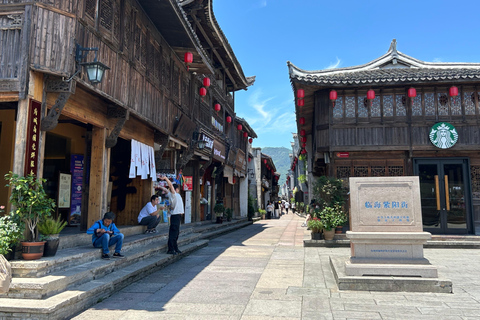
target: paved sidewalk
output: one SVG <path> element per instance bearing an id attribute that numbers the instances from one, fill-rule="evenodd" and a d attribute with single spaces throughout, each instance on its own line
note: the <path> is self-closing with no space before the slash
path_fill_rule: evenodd
<path id="1" fill-rule="evenodd" d="M 301 226 L 303 219 L 291 213 L 275 220 L 261 220 L 252 225 L 212 240 L 208 246 L 157 272 L 129 286 L 74 318 L 78 320 L 89 319 L 188 319 L 239 319 L 246 320 L 269 319 L 400 319 L 417 320 L 480 319 L 480 251 L 476 249 L 425 249 L 425 257 L 438 267 L 440 277 L 452 280 L 454 294 L 338 291 L 329 263 L 329 256 L 349 256 L 350 248 L 303 247 L 303 239 L 309 236 L 309 232 Z"/>

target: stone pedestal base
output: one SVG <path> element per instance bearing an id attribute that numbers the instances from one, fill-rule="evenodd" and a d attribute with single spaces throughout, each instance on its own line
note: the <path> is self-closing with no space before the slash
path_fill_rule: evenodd
<path id="1" fill-rule="evenodd" d="M 375 264 L 371 263 L 365 264 L 353 263 L 347 260 L 345 263 L 345 274 L 351 276 L 386 276 L 409 277 L 436 278 L 438 277 L 437 269 L 435 266 L 423 264 Z"/>

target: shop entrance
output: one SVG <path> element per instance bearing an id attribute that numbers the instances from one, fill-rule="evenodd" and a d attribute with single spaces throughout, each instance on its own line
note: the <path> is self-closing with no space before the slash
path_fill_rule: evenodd
<path id="1" fill-rule="evenodd" d="M 430 232 L 433 234 L 462 234 L 473 233 L 472 226 L 471 201 L 471 192 L 468 165 L 468 159 L 418 159 L 414 160 L 414 174 L 419 176 L 421 197 L 423 227 L 424 231 Z"/>

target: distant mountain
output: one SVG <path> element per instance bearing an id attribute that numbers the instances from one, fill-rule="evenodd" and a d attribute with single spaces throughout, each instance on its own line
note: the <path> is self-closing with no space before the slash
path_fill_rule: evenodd
<path id="1" fill-rule="evenodd" d="M 286 180 L 286 176 L 290 167 L 290 161 L 289 154 L 292 150 L 284 147 L 266 147 L 261 149 L 263 153 L 271 157 L 275 165 L 277 172 L 281 174 L 279 181 L 279 185 L 283 185 Z"/>

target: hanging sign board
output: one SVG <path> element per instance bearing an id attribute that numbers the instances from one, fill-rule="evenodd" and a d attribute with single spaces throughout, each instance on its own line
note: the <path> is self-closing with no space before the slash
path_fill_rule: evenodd
<path id="1" fill-rule="evenodd" d="M 30 174 L 37 175 L 38 165 L 38 150 L 40 134 L 41 104 L 40 102 L 34 100 L 30 100 L 28 112 L 27 125 L 26 147 L 25 160 L 25 175 Z"/>
<path id="2" fill-rule="evenodd" d="M 183 189 L 185 191 L 193 191 L 193 176 L 183 176 L 184 180 Z"/>
<path id="3" fill-rule="evenodd" d="M 349 158 L 349 152 L 338 152 L 337 151 L 336 156 L 339 158 Z"/>
<path id="4" fill-rule="evenodd" d="M 241 150 L 239 149 L 237 152 L 236 156 L 235 165 L 236 170 L 240 171 L 243 174 L 247 173 L 246 172 L 246 164 L 245 153 Z"/>
<path id="5" fill-rule="evenodd" d="M 223 162 L 221 163 L 225 162 L 226 157 L 226 153 L 225 146 L 224 144 L 217 140 L 214 140 L 213 149 L 213 158 L 218 161 Z"/>
<path id="6" fill-rule="evenodd" d="M 70 208 L 71 198 L 71 174 L 60 173 L 59 175 L 58 194 L 58 208 Z"/>
<path id="7" fill-rule="evenodd" d="M 72 175 L 72 191 L 70 211 L 69 224 L 71 225 L 80 223 L 81 209 L 83 189 L 83 179 L 84 159 L 84 155 L 74 154 L 71 157 L 71 161 L 70 168 Z"/>

